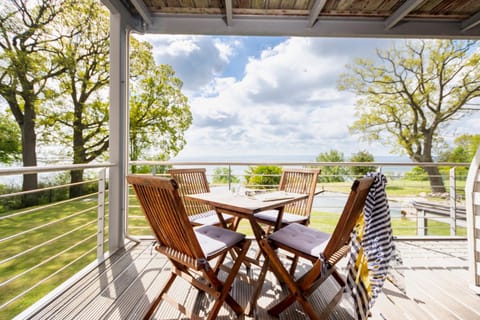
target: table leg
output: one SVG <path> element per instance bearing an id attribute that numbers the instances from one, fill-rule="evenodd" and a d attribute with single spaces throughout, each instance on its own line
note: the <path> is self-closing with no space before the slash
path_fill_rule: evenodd
<path id="1" fill-rule="evenodd" d="M 256 304 L 261 293 L 266 276 L 267 273 L 270 265 L 270 260 L 266 257 L 260 273 L 251 298 L 245 309 L 245 314 L 249 316 L 253 316 L 254 311 L 256 307 Z"/>

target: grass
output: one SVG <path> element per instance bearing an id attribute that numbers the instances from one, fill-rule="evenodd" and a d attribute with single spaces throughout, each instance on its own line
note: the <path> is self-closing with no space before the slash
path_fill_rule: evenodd
<path id="1" fill-rule="evenodd" d="M 30 290 L 19 299 L 0 309 L 0 319 L 10 319 L 38 300 L 74 274 L 96 259 L 97 235 L 97 197 L 75 200 L 70 202 L 56 205 L 49 208 L 28 208 L 36 210 L 29 213 L 0 220 L 0 231 L 3 239 L 29 229 L 33 230 L 14 238 L 0 242 L 0 261 L 22 253 L 26 253 L 18 257 L 0 264 L 0 283 L 4 284 L 0 288 L 0 307 L 26 290 Z M 44 246 L 39 246 L 48 240 L 53 240 Z M 58 270 L 62 270 L 55 275 L 51 275 Z M 56 223 L 52 223 L 60 219 L 65 219 Z M 21 212 L 17 211 L 8 213 L 10 214 Z M 41 267 L 35 268 L 39 263 Z M 37 228 L 43 225 L 47 226 Z"/>
<path id="2" fill-rule="evenodd" d="M 44 281 L 15 302 L 0 309 L 0 319 L 10 319 L 19 313 L 62 283 L 91 262 L 96 258 L 97 206 L 95 195 L 90 198 L 80 199 L 65 203 L 59 203 L 49 208 L 39 208 L 27 214 L 0 220 L 0 234 L 5 238 L 16 234 L 63 218 L 62 222 L 42 227 L 12 239 L 0 242 L 0 261 L 23 252 L 52 239 L 58 238 L 47 245 L 35 249 L 19 257 L 0 264 L 0 283 L 5 283 L 0 288 L 0 306 L 23 292 L 39 281 Z M 391 180 L 388 185 L 387 192 L 390 197 L 397 197 L 417 195 L 423 192 L 428 193 L 429 187 L 428 182 L 424 182 L 397 180 Z M 144 219 L 135 197 L 130 197 L 128 226 L 130 235 L 150 235 L 150 230 Z M 320 230 L 331 233 L 339 218 L 339 214 L 326 212 L 314 211 L 311 216 L 311 226 Z M 395 236 L 409 236 L 416 235 L 417 227 L 415 220 L 406 218 L 393 218 L 392 225 Z M 449 236 L 449 224 L 435 221 L 429 221 L 429 235 Z M 336 192 L 349 192 L 350 183 L 329 183 L 318 185 L 329 191 Z M 238 231 L 247 234 L 252 234 L 248 221 L 241 221 Z M 66 266 L 64 270 L 52 277 L 48 278 L 52 273 Z M 460 228 L 457 235 L 466 235 L 466 229 Z M 41 267 L 34 270 L 28 271 L 41 262 Z M 14 280 L 5 284 L 12 277 L 19 277 Z M 58 254 L 59 256 L 46 261 L 45 260 Z M 71 232 L 66 236 L 62 237 L 66 232 Z M 11 215 L 17 212 L 7 212 Z M 105 233 L 109 232 L 106 227 Z"/>
<path id="3" fill-rule="evenodd" d="M 414 181 L 402 179 L 388 179 L 386 191 L 389 197 L 407 197 L 417 196 L 421 194 L 428 194 L 432 191 L 429 182 L 430 181 Z M 336 192 L 349 192 L 351 184 L 351 182 L 330 182 L 328 183 L 319 183 L 319 188 L 323 188 L 327 191 Z M 457 194 L 464 195 L 465 181 L 457 180 L 456 185 Z M 445 180 L 445 188 L 449 191 L 450 184 L 448 180 Z"/>

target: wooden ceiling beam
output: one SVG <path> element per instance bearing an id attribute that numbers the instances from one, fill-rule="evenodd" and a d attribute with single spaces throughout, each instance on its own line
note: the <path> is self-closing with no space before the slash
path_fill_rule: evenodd
<path id="1" fill-rule="evenodd" d="M 408 0 L 402 5 L 386 19 L 385 24 L 385 30 L 389 30 L 396 26 L 401 20 L 422 3 L 426 1 L 424 0 Z"/>
<path id="2" fill-rule="evenodd" d="M 231 26 L 233 21 L 232 4 L 232 0 L 225 0 L 225 11 L 226 9 L 225 16 L 227 26 Z"/>
<path id="3" fill-rule="evenodd" d="M 309 22 L 308 26 L 311 27 L 313 27 L 319 16 L 327 1 L 328 0 L 316 0 L 310 12 L 309 18 Z"/>
<path id="4" fill-rule="evenodd" d="M 145 4 L 143 0 L 130 0 L 133 5 L 139 13 L 145 22 L 146 24 L 151 25 L 152 23 L 151 13 Z"/>
<path id="5" fill-rule="evenodd" d="M 461 31 L 466 31 L 480 24 L 480 12 L 478 12 L 472 16 L 461 23 Z"/>

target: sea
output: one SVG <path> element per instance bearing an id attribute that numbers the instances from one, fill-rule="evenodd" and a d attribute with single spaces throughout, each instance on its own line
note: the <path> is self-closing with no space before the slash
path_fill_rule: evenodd
<path id="1" fill-rule="evenodd" d="M 178 157 L 171 160 L 175 162 L 221 162 L 230 163 L 234 162 L 247 163 L 282 163 L 315 162 L 316 155 L 302 154 L 304 155 L 256 155 L 234 156 L 223 155 L 219 156 Z M 324 192 L 316 197 L 313 204 L 314 209 L 323 210 L 340 213 L 346 200 L 347 194 L 332 192 Z M 386 173 L 390 177 L 401 176 L 406 172 L 411 170 L 412 166 L 402 166 L 400 165 L 395 167 L 389 166 L 382 168 L 382 172 Z M 22 181 L 22 175 L 16 175 L 14 176 L 0 176 L 0 184 L 7 186 L 20 186 Z M 412 163 L 409 159 L 405 157 L 391 156 L 375 156 L 375 162 L 383 162 Z M 243 183 L 245 174 L 249 166 L 247 165 L 235 165 L 231 166 L 232 174 L 238 177 Z M 207 171 L 207 178 L 211 183 L 216 167 L 222 167 L 222 165 L 215 165 L 211 166 L 203 165 L 189 165 L 188 167 L 205 167 Z M 50 181 L 55 178 L 56 173 L 43 173 L 39 175 L 39 180 L 44 181 Z M 398 203 L 391 206 L 392 216 L 400 216 L 400 208 Z"/>
<path id="2" fill-rule="evenodd" d="M 227 162 L 231 163 L 235 162 L 252 163 L 287 163 L 310 162 L 315 162 L 317 155 L 307 154 L 295 154 L 279 155 L 270 154 L 266 155 L 246 155 L 240 156 L 218 155 L 200 156 L 192 157 L 178 156 L 171 161 L 186 162 Z M 388 155 L 384 156 L 374 156 L 375 162 L 386 162 L 405 163 L 411 165 L 386 166 L 382 168 L 382 172 L 394 177 L 401 176 L 412 169 L 412 162 L 408 157 L 402 156 L 397 156 Z M 244 176 L 245 172 L 248 169 L 249 165 L 239 166 L 231 166 L 232 174 L 240 177 Z M 220 166 L 205 166 L 201 166 L 206 168 L 208 177 L 212 177 L 215 169 Z M 189 167 L 195 167 L 194 165 Z"/>

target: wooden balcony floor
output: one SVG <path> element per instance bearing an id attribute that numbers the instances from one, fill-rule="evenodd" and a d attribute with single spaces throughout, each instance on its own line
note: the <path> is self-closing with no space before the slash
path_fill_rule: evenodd
<path id="1" fill-rule="evenodd" d="M 467 242 L 462 240 L 423 241 L 395 241 L 404 263 L 397 266 L 394 275 L 395 285 L 387 280 L 384 291 L 377 301 L 372 311 L 372 319 L 480 319 L 480 296 L 474 294 L 468 287 L 468 279 Z M 139 244 L 129 243 L 124 250 L 116 253 L 97 268 L 87 274 L 62 294 L 34 314 L 30 319 L 141 319 L 148 306 L 161 288 L 169 273 L 170 266 L 167 260 L 154 251 L 150 241 L 143 241 Z M 285 294 L 272 273 L 268 273 L 253 319 L 275 319 L 267 314 L 266 309 Z M 208 296 L 197 294 L 196 290 L 186 286 L 182 280 L 178 280 L 170 292 L 186 303 L 196 313 L 204 315 L 211 301 Z M 258 275 L 259 269 L 253 266 L 247 275 L 244 267 L 240 270 L 244 276 L 238 277 L 232 289 L 232 295 L 244 307 L 252 292 L 250 278 Z M 334 282 L 327 281 L 312 297 L 315 307 L 321 310 L 326 300 L 336 290 Z M 346 294 L 329 319 L 352 319 L 352 309 Z M 156 319 L 189 319 L 177 312 L 167 303 L 162 303 L 156 315 Z M 306 319 L 299 305 L 295 304 L 280 315 L 280 319 Z M 218 319 L 231 319 L 236 318 L 228 308 L 222 308 Z M 243 315 L 240 319 L 252 319 Z"/>

